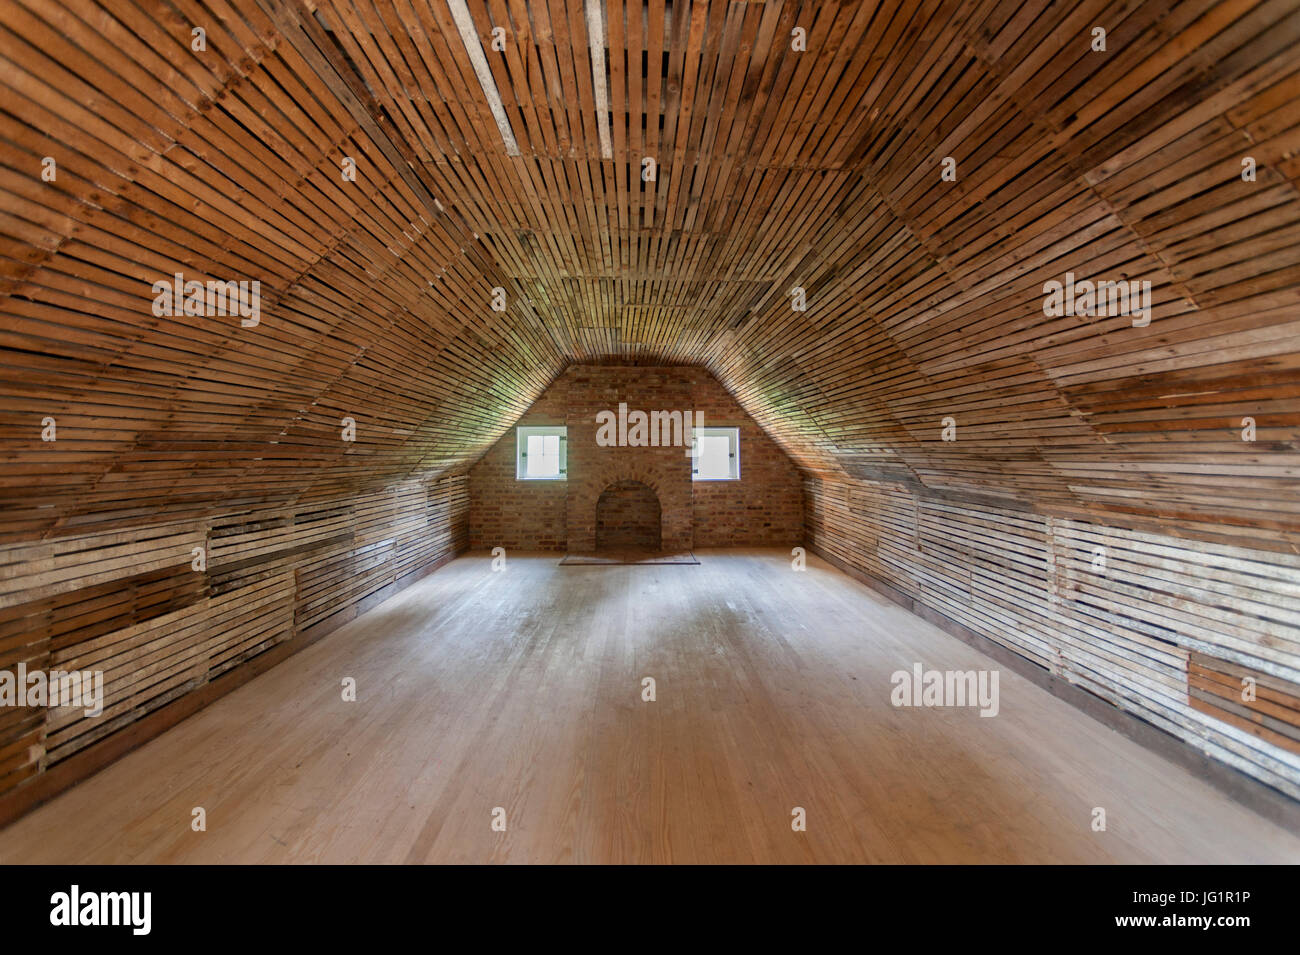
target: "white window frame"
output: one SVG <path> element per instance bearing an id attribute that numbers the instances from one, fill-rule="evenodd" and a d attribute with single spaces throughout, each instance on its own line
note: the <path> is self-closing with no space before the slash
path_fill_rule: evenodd
<path id="1" fill-rule="evenodd" d="M 727 481 L 740 479 L 739 427 L 698 427 L 692 429 L 692 452 L 691 456 L 693 481 Z M 715 437 L 723 436 L 729 438 L 730 474 L 726 477 L 718 477 L 710 478 L 700 477 L 697 472 L 698 440 L 700 435 Z"/>
<path id="2" fill-rule="evenodd" d="M 563 481 L 567 479 L 567 426 L 518 426 L 516 430 L 516 480 L 537 481 Z M 555 476 L 530 476 L 527 472 L 527 451 L 528 439 L 532 436 L 559 436 L 559 473 Z"/>

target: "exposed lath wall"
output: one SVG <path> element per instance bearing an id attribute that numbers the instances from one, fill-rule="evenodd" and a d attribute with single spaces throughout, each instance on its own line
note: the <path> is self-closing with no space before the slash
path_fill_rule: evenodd
<path id="1" fill-rule="evenodd" d="M 199 515 L 221 501 L 310 498 L 468 468 L 570 361 L 704 362 L 806 470 L 889 477 L 940 489 L 1002 496 L 1056 514 L 1178 526 L 1181 532 L 1300 546 L 1297 476 L 1300 196 L 1296 195 L 1300 14 L 1296 5 L 1191 1 L 1118 9 L 1091 1 L 1039 9 L 1011 3 L 605 3 L 603 25 L 612 158 L 603 160 L 585 5 L 466 4 L 520 156 L 504 142 L 452 11 L 443 0 L 210 0 L 158 21 L 60 3 L 7 4 L 0 191 L 8 243 L 0 251 L 6 492 L 0 534 L 26 540 L 141 506 Z M 152 283 L 179 273 L 189 279 L 261 282 L 261 322 L 245 328 L 237 316 L 154 316 Z M 1151 320 L 1043 314 L 1043 286 L 1066 275 L 1152 282 Z M 57 420 L 58 442 L 40 440 L 44 418 Z M 339 440 L 343 418 L 356 421 L 356 442 Z M 955 421 L 957 440 L 941 440 L 944 418 Z"/>

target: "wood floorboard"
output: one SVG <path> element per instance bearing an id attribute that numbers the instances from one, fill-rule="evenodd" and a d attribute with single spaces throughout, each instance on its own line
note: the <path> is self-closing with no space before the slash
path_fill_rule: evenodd
<path id="1" fill-rule="evenodd" d="M 573 571 L 549 556 L 511 556 L 500 573 L 486 554 L 461 557 L 0 832 L 0 861 L 7 863 L 283 863 L 287 862 L 644 863 L 1280 863 L 1300 861 L 1300 840 L 1009 670 L 1000 673 L 1000 713 L 988 719 L 969 708 L 894 708 L 889 675 L 921 661 L 927 669 L 996 669 L 992 660 L 813 557 L 799 574 L 782 551 L 700 551 L 700 566 L 620 565 Z M 806 809 L 807 832 L 791 831 L 791 810 Z M 1093 807 L 1106 809 L 1107 832 L 1091 830 Z M 191 811 L 206 809 L 207 831 L 191 831 Z M 342 701 L 342 680 L 356 679 L 357 702 Z M 656 679 L 656 701 L 642 702 L 642 680 Z M 495 806 L 506 810 L 506 832 L 490 828 Z"/>

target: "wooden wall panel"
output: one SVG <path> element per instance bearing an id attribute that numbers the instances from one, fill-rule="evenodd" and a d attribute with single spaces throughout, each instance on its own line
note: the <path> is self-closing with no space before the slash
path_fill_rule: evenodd
<path id="1" fill-rule="evenodd" d="M 32 668 L 103 673 L 103 714 L 87 717 L 82 708 L 0 708 L 0 796 L 95 742 L 130 728 L 134 722 L 336 614 L 465 549 L 468 535 L 468 480 L 462 476 L 429 482 L 409 481 L 378 492 L 290 507 L 257 507 L 220 514 L 199 522 L 164 522 L 135 529 L 0 546 L 0 668 L 15 670 L 20 660 Z M 206 549 L 206 568 L 193 570 L 193 547 Z"/>
<path id="2" fill-rule="evenodd" d="M 1235 719 L 1230 706 L 1199 695 L 1197 679 L 1209 677 L 1204 667 L 1256 675 L 1261 684 L 1284 694 L 1275 702 L 1293 709 L 1294 686 L 1300 679 L 1300 556 L 1225 544 L 1216 544 L 985 505 L 959 504 L 919 496 L 896 484 L 811 478 L 805 480 L 807 536 L 811 548 L 886 584 L 902 594 L 1282 791 L 1300 799 L 1300 756 L 1289 735 L 1275 736 Z"/>
<path id="3" fill-rule="evenodd" d="M 1300 684 L 1287 681 L 1193 650 L 1188 661 L 1188 702 L 1193 708 L 1253 734 L 1292 753 L 1300 754 Z"/>

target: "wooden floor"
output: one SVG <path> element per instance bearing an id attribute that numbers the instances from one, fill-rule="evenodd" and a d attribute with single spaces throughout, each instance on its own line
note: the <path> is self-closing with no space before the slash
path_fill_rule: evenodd
<path id="1" fill-rule="evenodd" d="M 492 572 L 490 556 L 462 557 L 1 832 L 0 862 L 168 862 L 1298 862 L 1300 841 L 1009 671 L 1000 672 L 1001 714 L 983 719 L 973 709 L 892 708 L 890 674 L 919 661 L 933 669 L 994 669 L 993 661 L 812 558 L 805 573 L 793 573 L 787 553 L 772 551 L 702 551 L 700 565 L 560 567 L 555 557 L 510 557 L 504 572 Z M 1105 807 L 1109 831 L 1092 832 L 1092 808 Z M 792 807 L 806 809 L 807 832 L 791 831 Z M 207 832 L 191 831 L 191 810 L 206 809 Z M 342 701 L 343 678 L 356 678 L 357 702 Z M 507 832 L 491 830 L 493 807 L 505 808 Z M 656 679 L 657 701 L 640 699 L 645 676 Z"/>

